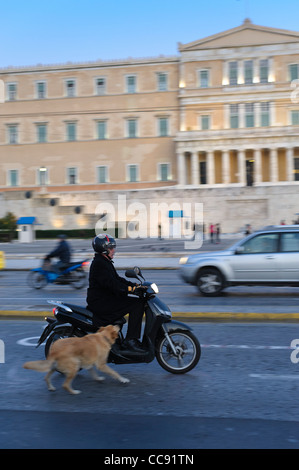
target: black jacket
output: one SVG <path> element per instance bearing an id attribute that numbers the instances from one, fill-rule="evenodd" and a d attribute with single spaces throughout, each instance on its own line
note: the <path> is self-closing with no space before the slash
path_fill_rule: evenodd
<path id="1" fill-rule="evenodd" d="M 71 253 L 69 245 L 65 240 L 61 240 L 58 244 L 56 248 L 47 255 L 47 258 L 51 258 L 55 257 L 59 258 L 60 261 L 64 263 L 69 263 L 71 258 Z"/>
<path id="2" fill-rule="evenodd" d="M 90 267 L 89 278 L 89 286 L 87 290 L 87 308 L 95 313 L 101 312 L 103 315 L 119 311 L 126 302 L 128 293 L 128 286 L 135 286 L 135 284 L 118 275 L 111 260 L 101 254 L 95 254 L 95 255 Z"/>

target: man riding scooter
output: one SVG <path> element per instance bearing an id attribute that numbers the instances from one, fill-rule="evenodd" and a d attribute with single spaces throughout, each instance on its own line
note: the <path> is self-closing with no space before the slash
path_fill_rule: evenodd
<path id="1" fill-rule="evenodd" d="M 117 340 L 111 349 L 107 360 L 112 363 L 119 364 L 150 363 L 156 358 L 160 366 L 170 373 L 177 374 L 186 373 L 194 368 L 200 359 L 201 352 L 200 343 L 189 326 L 172 319 L 171 309 L 156 295 L 159 291 L 156 284 L 145 280 L 138 265 L 125 271 L 125 277 L 138 281 L 138 283 L 131 282 L 117 274 L 112 261 L 116 245 L 115 241 L 110 235 L 102 234 L 94 238 L 93 245 L 95 256 L 90 268 L 89 285 L 87 293 L 87 308 L 58 300 L 47 301 L 55 306 L 53 310 L 54 317 L 46 317 L 47 324 L 37 343 L 37 347 L 45 342 L 45 352 L 46 358 L 54 341 L 64 338 L 79 337 L 98 331 L 99 327 L 114 323 L 121 327 L 125 322 L 123 317 L 129 313 L 127 334 L 125 340 L 121 328 Z M 145 320 L 141 343 L 138 339 L 140 338 L 143 313 L 145 313 Z M 138 298 L 129 295 L 134 293 Z"/>
<path id="2" fill-rule="evenodd" d="M 118 275 L 115 269 L 112 261 L 115 253 L 116 243 L 114 238 L 107 234 L 99 234 L 94 239 L 92 243 L 95 255 L 90 267 L 89 280 L 89 286 L 87 290 L 87 307 L 94 315 L 94 324 L 99 318 L 99 324 L 106 323 L 112 323 L 116 320 L 120 319 L 129 313 L 128 328 L 123 347 L 135 352 L 144 352 L 139 341 L 141 331 L 142 319 L 144 312 L 144 299 L 131 297 L 127 294 L 133 294 L 138 295 L 147 288 L 146 287 L 135 284 Z"/>
<path id="3" fill-rule="evenodd" d="M 46 262 L 55 257 L 60 259 L 59 260 L 53 267 L 53 271 L 59 274 L 67 267 L 70 262 L 71 256 L 71 249 L 69 244 L 66 240 L 67 236 L 63 234 L 59 234 L 57 238 L 58 239 L 58 243 L 55 249 L 50 252 L 45 258 L 44 258 Z"/>

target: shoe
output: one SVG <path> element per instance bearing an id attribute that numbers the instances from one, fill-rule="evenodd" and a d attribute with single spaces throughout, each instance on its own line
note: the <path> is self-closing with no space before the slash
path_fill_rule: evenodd
<path id="1" fill-rule="evenodd" d="M 146 352 L 142 347 L 141 343 L 136 339 L 125 339 L 122 344 L 122 347 L 131 351 L 138 353 L 144 353 Z"/>

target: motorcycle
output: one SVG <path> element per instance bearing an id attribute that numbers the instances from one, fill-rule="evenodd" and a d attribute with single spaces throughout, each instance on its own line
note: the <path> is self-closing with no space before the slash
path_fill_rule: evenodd
<path id="1" fill-rule="evenodd" d="M 44 262 L 40 268 L 36 268 L 30 271 L 27 280 L 29 286 L 36 289 L 40 289 L 46 286 L 48 283 L 70 285 L 76 289 L 81 289 L 86 285 L 87 279 L 87 274 L 85 268 L 89 263 L 88 259 L 84 259 L 86 260 L 68 263 L 67 267 L 59 272 L 54 271 L 52 264 L 48 261 Z"/>
<path id="2" fill-rule="evenodd" d="M 200 343 L 189 327 L 183 323 L 171 319 L 172 315 L 170 310 L 156 295 L 159 291 L 155 283 L 146 282 L 140 269 L 136 267 L 125 272 L 126 277 L 137 279 L 147 289 L 139 295 L 145 298 L 145 322 L 142 341 L 143 352 L 137 352 L 126 349 L 122 344 L 124 340 L 122 328 L 126 321 L 124 317 L 113 323 L 120 326 L 119 335 L 109 354 L 108 362 L 118 364 L 145 363 L 151 362 L 156 358 L 160 366 L 167 371 L 174 374 L 183 374 L 193 369 L 197 364 L 201 355 Z M 47 357 L 52 343 L 58 339 L 69 337 L 82 337 L 89 333 L 95 333 L 101 325 L 94 326 L 92 312 L 80 306 L 53 300 L 47 300 L 50 304 L 54 305 L 53 310 L 54 317 L 46 317 L 48 323 L 38 341 L 36 348 L 46 341 L 45 346 L 45 356 Z"/>

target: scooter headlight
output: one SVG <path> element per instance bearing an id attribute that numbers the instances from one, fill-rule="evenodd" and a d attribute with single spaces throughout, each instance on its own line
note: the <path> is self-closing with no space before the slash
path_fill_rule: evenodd
<path id="1" fill-rule="evenodd" d="M 154 283 L 152 283 L 151 286 L 150 286 L 153 291 L 153 292 L 157 294 L 159 291 L 158 286 Z"/>

